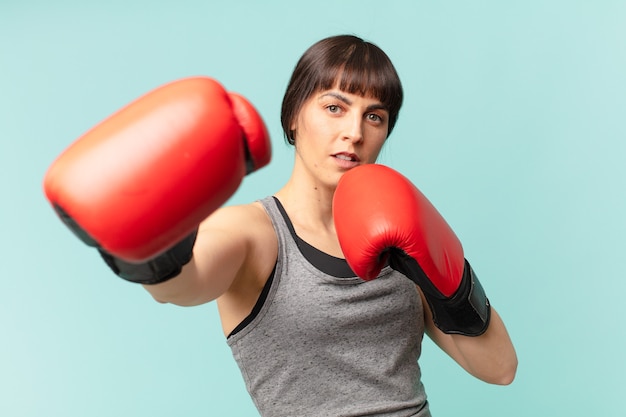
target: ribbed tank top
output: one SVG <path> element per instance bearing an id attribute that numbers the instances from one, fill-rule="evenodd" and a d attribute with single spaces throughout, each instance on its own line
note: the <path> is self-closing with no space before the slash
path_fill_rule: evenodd
<path id="1" fill-rule="evenodd" d="M 384 268 L 377 279 L 366 282 L 355 276 L 339 277 L 320 271 L 302 254 L 292 225 L 277 199 L 267 196 L 261 202 L 270 217 L 278 239 L 278 256 L 273 275 L 251 317 L 227 339 L 251 397 L 263 417 L 346 416 L 430 416 L 418 362 L 424 329 L 422 303 L 414 283 L 389 267 Z M 335 262 L 346 261 L 324 255 Z"/>

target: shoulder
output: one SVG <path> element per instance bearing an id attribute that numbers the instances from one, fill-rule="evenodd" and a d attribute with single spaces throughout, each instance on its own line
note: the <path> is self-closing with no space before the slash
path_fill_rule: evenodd
<path id="1" fill-rule="evenodd" d="M 260 202 L 253 202 L 248 204 L 225 206 L 217 210 L 204 220 L 200 225 L 200 231 L 213 229 L 216 230 L 226 231 L 230 233 L 248 235 L 252 237 L 257 234 L 261 234 L 268 233 L 273 234 L 273 229 L 271 221 L 268 215 Z"/>
<path id="2" fill-rule="evenodd" d="M 249 314 L 257 301 L 274 267 L 278 254 L 278 240 L 270 218 L 261 203 L 256 202 L 249 204 L 225 207 L 220 209 L 204 222 L 200 229 L 201 235 L 203 229 L 209 233 L 218 230 L 226 244 L 236 248 L 232 251 L 242 254 L 242 258 L 235 262 L 230 262 L 228 258 L 222 258 L 222 270 L 236 265 L 228 285 L 217 299 L 218 307 L 224 331 L 227 336 Z M 209 257 L 216 258 L 214 251 Z"/>
<path id="3" fill-rule="evenodd" d="M 208 235 L 214 237 L 218 234 L 223 244 L 230 246 L 244 255 L 243 263 L 240 272 L 246 275 L 259 275 L 263 276 L 268 268 L 272 268 L 276 258 L 278 241 L 270 218 L 260 201 L 247 204 L 226 206 L 219 209 L 201 223 L 199 230 L 199 236 Z"/>

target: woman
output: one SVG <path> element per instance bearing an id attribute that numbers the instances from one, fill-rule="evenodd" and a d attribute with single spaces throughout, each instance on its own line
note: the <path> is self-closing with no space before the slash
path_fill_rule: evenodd
<path id="1" fill-rule="evenodd" d="M 379 327 L 396 326 L 405 334 L 392 336 L 394 341 L 412 345 L 395 347 L 402 353 L 378 352 L 375 346 L 362 345 L 363 340 L 351 340 L 343 336 L 350 331 L 350 293 L 333 296 L 332 292 L 363 285 L 345 265 L 333 223 L 332 201 L 335 188 L 342 175 L 354 165 L 374 163 L 396 121 L 402 100 L 401 85 L 393 66 L 384 53 L 373 45 L 353 36 L 338 36 L 319 41 L 305 53 L 295 69 L 283 102 L 282 121 L 287 140 L 296 148 L 292 176 L 272 199 L 218 210 L 201 225 L 191 261 L 177 278 L 146 289 L 159 301 L 191 306 L 217 299 L 222 324 L 255 403 L 263 415 L 361 415 L 373 413 L 384 415 L 408 415 L 406 409 L 420 416 L 429 414 L 417 364 L 423 328 L 432 340 L 472 375 L 490 383 L 507 384 L 513 380 L 516 366 L 515 353 L 502 321 L 493 308 L 488 331 L 477 337 L 445 334 L 434 325 L 427 303 L 406 293 L 406 287 L 394 294 L 406 304 L 382 311 Z M 398 355 L 397 368 L 381 369 L 377 379 L 365 367 L 355 371 L 343 368 L 355 361 L 342 358 L 351 355 L 357 360 L 381 361 L 389 355 Z M 277 262 L 288 263 L 291 256 L 309 258 L 310 268 L 291 265 L 294 277 L 281 264 L 281 284 L 287 286 L 289 293 L 281 297 L 280 289 L 268 284 L 268 277 L 276 283 Z M 288 287 L 285 276 L 307 283 L 301 291 Z M 415 287 L 407 278 L 400 277 L 395 285 Z M 309 352 L 307 345 L 316 346 L 317 351 Z M 371 336 L 365 340 L 384 341 Z M 354 326 L 359 326 L 359 319 L 354 317 Z M 355 332 L 354 337 L 363 337 L 362 332 Z M 326 298 L 327 302 L 319 306 L 320 299 Z M 404 317 L 399 324 L 394 317 Z M 338 314 L 337 304 L 344 307 Z"/>
<path id="2" fill-rule="evenodd" d="M 436 324 L 424 289 L 390 266 L 384 267 L 376 279 L 367 282 L 356 276 L 344 258 L 333 217 L 333 199 L 340 179 L 354 168 L 374 163 L 396 122 L 403 95 L 400 80 L 387 55 L 376 46 L 354 36 L 335 36 L 320 41 L 307 50 L 296 66 L 284 97 L 281 120 L 287 141 L 296 148 L 292 174 L 285 185 L 272 196 L 249 204 L 220 208 L 207 217 L 192 236 L 170 250 L 167 261 L 161 257 L 140 274 L 149 275 L 174 259 L 178 266 L 157 279 L 132 279 L 141 267 L 134 264 L 123 272 L 122 262 L 102 250 L 105 260 L 120 276 L 142 284 L 158 302 L 189 306 L 216 300 L 223 329 L 256 406 L 263 416 L 359 416 L 363 415 L 430 416 L 418 364 L 424 332 L 470 374 L 492 384 L 509 384 L 514 378 L 518 359 L 503 323 L 493 306 L 481 329 L 470 337 L 457 332 L 445 333 Z M 75 227 L 67 215 L 64 220 Z"/>

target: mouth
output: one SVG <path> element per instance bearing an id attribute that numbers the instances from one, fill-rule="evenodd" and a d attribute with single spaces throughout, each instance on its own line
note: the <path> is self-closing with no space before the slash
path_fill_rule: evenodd
<path id="1" fill-rule="evenodd" d="M 332 156 L 340 160 L 351 162 L 360 162 L 360 161 L 357 155 L 352 153 L 342 152 L 340 153 L 335 154 Z"/>

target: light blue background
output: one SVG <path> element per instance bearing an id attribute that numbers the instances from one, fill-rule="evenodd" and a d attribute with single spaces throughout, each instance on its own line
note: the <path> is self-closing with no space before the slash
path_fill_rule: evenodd
<path id="1" fill-rule="evenodd" d="M 455 228 L 493 303 L 506 321 L 520 358 L 517 379 L 510 387 L 490 386 L 470 377 L 426 340 L 421 365 L 434 416 L 626 416 L 623 394 L 625 373 L 624 278 L 626 107 L 626 1 L 292 1 L 156 1 L 0 0 L 1 273 L 0 281 L 0 415 L 8 417 L 63 416 L 252 416 L 256 414 L 220 329 L 214 303 L 190 309 L 154 303 L 145 291 L 113 276 L 94 251 L 84 246 L 58 220 L 42 195 L 41 181 L 52 160 L 84 131 L 127 102 L 161 84 L 188 75 L 208 74 L 254 101 L 273 136 L 274 158 L 271 165 L 247 179 L 230 203 L 246 202 L 270 194 L 283 184 L 292 169 L 292 150 L 283 144 L 279 116 L 282 95 L 295 62 L 309 45 L 328 34 L 355 33 L 380 45 L 391 56 L 404 82 L 406 99 L 397 127 L 380 160 L 406 174 L 425 192 Z"/>

